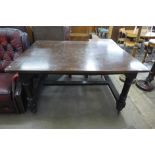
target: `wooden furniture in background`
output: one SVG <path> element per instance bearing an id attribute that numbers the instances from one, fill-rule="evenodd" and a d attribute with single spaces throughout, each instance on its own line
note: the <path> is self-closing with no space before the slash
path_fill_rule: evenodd
<path id="1" fill-rule="evenodd" d="M 151 54 L 152 52 L 155 47 L 155 39 L 150 39 L 148 42 L 144 43 L 145 48 L 144 46 L 145 50 L 144 56 L 142 62 L 143 63 L 144 63 L 146 58 L 149 53 L 149 50 Z"/>
<path id="2" fill-rule="evenodd" d="M 93 32 L 93 28 L 90 26 L 71 26 L 70 29 L 70 39 L 68 40 L 75 41 L 88 41 L 89 40 L 91 36 L 90 37 L 92 30 Z"/>
<path id="3" fill-rule="evenodd" d="M 119 30 L 117 42 L 119 44 L 124 44 L 125 36 L 126 38 L 125 33 L 125 28 L 120 28 Z"/>
<path id="4" fill-rule="evenodd" d="M 143 39 L 141 39 L 142 26 L 138 26 L 140 27 L 138 29 L 137 26 L 133 29 L 135 30 L 127 30 L 125 31 L 126 39 L 127 37 L 129 41 L 127 41 L 127 43 L 125 40 L 124 45 L 125 43 L 126 42 L 127 45 L 125 46 L 132 47 L 138 46 L 138 43 L 142 43 L 143 41 Z"/>
<path id="5" fill-rule="evenodd" d="M 116 43 L 118 40 L 119 32 L 120 28 L 125 28 L 127 30 L 133 30 L 134 28 L 134 26 L 113 26 L 112 34 L 111 35 L 111 39 L 113 39 Z"/>
<path id="6" fill-rule="evenodd" d="M 111 39 L 113 28 L 113 26 L 109 26 L 109 28 L 107 38 L 110 39 Z"/>
<path id="7" fill-rule="evenodd" d="M 125 30 L 122 30 L 122 34 L 123 32 L 127 37 L 132 38 L 137 38 L 138 40 L 137 41 L 139 42 L 139 39 L 145 39 L 146 40 L 155 38 L 155 32 L 150 32 L 146 29 L 143 29 L 142 26 L 139 26 L 137 29 L 129 30 L 125 28 Z"/>
<path id="8" fill-rule="evenodd" d="M 125 36 L 123 41 L 124 47 L 124 48 L 129 47 L 127 48 L 132 48 L 132 53 L 130 54 L 134 57 L 135 57 L 138 50 L 138 46 L 137 45 L 139 41 L 141 31 L 142 27 L 140 27 L 137 31 L 137 27 L 136 26 L 134 30 L 129 30 L 126 32 L 125 28 L 121 28 L 120 31 L 122 34 L 123 35 Z M 122 82 L 124 82 L 126 77 L 124 75 L 120 75 L 119 78 Z M 133 84 L 135 81 L 136 80 L 133 80 Z M 136 32 L 136 36 L 135 34 Z"/>
<path id="9" fill-rule="evenodd" d="M 26 26 L 26 28 L 29 38 L 31 45 L 34 41 L 34 38 L 32 30 L 32 26 Z"/>
<path id="10" fill-rule="evenodd" d="M 142 42 L 141 40 L 140 42 L 140 36 L 142 28 L 142 27 L 137 28 L 136 26 L 133 30 L 127 30 L 124 28 L 119 29 L 119 35 L 120 33 L 122 37 L 119 36 L 118 41 L 119 42 L 123 42 L 124 46 L 127 47 L 133 48 L 133 47 L 137 45 L 137 43 Z"/>
<path id="11" fill-rule="evenodd" d="M 88 41 L 90 37 L 89 33 L 70 33 L 70 39 L 68 40 L 75 41 Z"/>

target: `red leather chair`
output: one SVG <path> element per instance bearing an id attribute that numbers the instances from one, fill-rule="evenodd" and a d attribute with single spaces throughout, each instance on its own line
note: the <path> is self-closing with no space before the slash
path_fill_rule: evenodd
<path id="1" fill-rule="evenodd" d="M 20 103 L 19 100 L 19 95 L 18 97 L 16 90 L 20 91 L 18 90 L 20 89 L 16 87 L 18 86 L 19 88 L 20 84 L 16 85 L 16 83 L 18 79 L 18 74 L 13 74 L 5 73 L 5 67 L 7 66 L 13 61 L 26 49 L 30 46 L 30 45 L 27 33 L 21 31 L 17 29 L 9 28 L 0 28 L 0 112 L 15 112 L 17 113 L 24 112 L 24 104 L 23 100 L 20 99 Z M 17 94 L 15 96 L 15 92 Z"/>

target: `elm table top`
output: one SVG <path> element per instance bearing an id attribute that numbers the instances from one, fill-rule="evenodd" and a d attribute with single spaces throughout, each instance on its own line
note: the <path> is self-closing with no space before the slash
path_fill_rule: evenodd
<path id="1" fill-rule="evenodd" d="M 148 68 L 144 66 L 141 62 L 134 58 L 129 54 L 118 46 L 113 40 L 109 39 L 103 39 L 95 41 L 61 41 L 37 41 L 27 50 L 19 57 L 8 66 L 5 71 L 7 72 L 32 73 L 51 73 L 70 74 L 68 73 L 83 74 L 89 73 L 92 74 L 113 74 L 126 73 L 149 72 Z"/>

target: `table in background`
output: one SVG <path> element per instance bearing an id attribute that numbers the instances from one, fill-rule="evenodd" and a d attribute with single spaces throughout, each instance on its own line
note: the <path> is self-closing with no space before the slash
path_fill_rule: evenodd
<path id="1" fill-rule="evenodd" d="M 140 34 L 140 38 L 145 39 L 154 39 L 155 37 L 155 32 L 149 32 L 148 30 L 144 29 L 142 29 Z M 136 38 L 138 34 L 139 29 L 133 30 L 128 30 L 122 29 L 122 31 L 120 31 L 128 37 L 132 38 Z"/>

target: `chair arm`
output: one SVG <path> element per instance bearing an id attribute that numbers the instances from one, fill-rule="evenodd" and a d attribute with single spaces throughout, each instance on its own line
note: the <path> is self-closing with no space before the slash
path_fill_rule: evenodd
<path id="1" fill-rule="evenodd" d="M 24 103 L 25 102 L 23 93 L 22 89 L 22 85 L 20 81 L 16 81 L 16 86 L 14 94 L 15 101 L 18 107 L 20 113 L 24 113 L 26 111 L 26 107 Z"/>
<path id="2" fill-rule="evenodd" d="M 12 80 L 12 95 L 13 101 L 17 107 L 16 110 L 17 108 L 19 113 L 24 113 L 26 111 L 26 107 L 24 107 L 24 101 L 22 89 L 22 85 L 19 79 L 19 74 L 17 73 L 13 75 Z"/>

